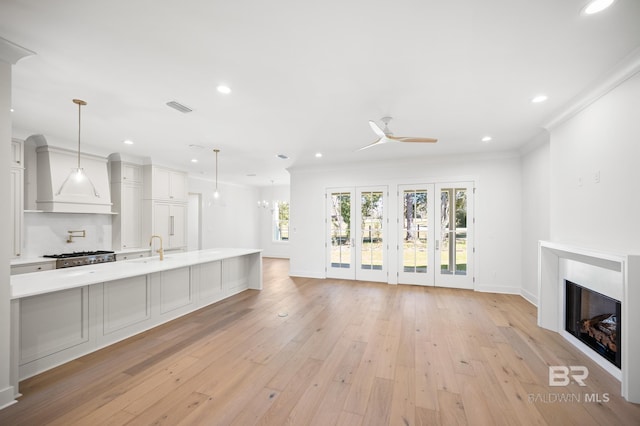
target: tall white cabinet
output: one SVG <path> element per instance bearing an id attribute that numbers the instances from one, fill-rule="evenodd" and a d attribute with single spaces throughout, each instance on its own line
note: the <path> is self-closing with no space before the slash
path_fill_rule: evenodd
<path id="1" fill-rule="evenodd" d="M 144 165 L 144 217 L 150 219 L 145 221 L 145 228 L 148 235 L 158 235 L 162 237 L 164 250 L 175 251 L 185 251 L 187 246 L 186 236 L 187 232 L 187 204 L 188 200 L 187 189 L 187 173 L 180 171 L 155 165 Z M 153 239 L 153 254 L 159 247 L 159 242 Z"/>
<path id="2" fill-rule="evenodd" d="M 13 139 L 11 147 L 11 169 L 10 173 L 11 185 L 11 198 L 10 202 L 11 214 L 11 222 L 13 225 L 13 231 L 11 235 L 12 245 L 11 257 L 16 258 L 21 257 L 22 245 L 23 219 L 24 199 L 24 170 L 23 145 L 21 140 Z"/>
<path id="3" fill-rule="evenodd" d="M 113 208 L 117 214 L 113 219 L 112 241 L 114 250 L 123 250 L 142 247 L 145 243 L 143 236 L 143 196 L 144 174 L 142 165 L 122 158 L 119 154 L 113 154 L 109 157 L 110 171 L 110 180 Z"/>

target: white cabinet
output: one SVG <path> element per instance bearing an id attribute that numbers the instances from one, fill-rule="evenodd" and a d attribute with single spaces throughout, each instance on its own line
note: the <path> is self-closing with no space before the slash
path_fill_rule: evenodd
<path id="1" fill-rule="evenodd" d="M 165 250 L 182 249 L 186 248 L 186 214 L 187 204 L 179 204 L 159 202 L 153 202 L 152 211 L 153 209 L 153 234 L 161 236 L 163 241 L 163 247 Z M 153 245 L 153 252 L 160 248 L 158 241 L 154 238 Z"/>
<path id="2" fill-rule="evenodd" d="M 111 191 L 112 195 L 113 209 L 117 214 L 113 219 L 112 244 L 116 250 L 140 247 L 143 245 L 143 166 L 122 161 L 115 155 L 111 155 L 110 160 Z"/>
<path id="3" fill-rule="evenodd" d="M 156 166 L 147 166 L 151 168 L 151 191 L 150 198 L 156 200 L 160 200 L 176 202 L 187 202 L 187 192 L 186 173 L 174 170 Z"/>
<path id="4" fill-rule="evenodd" d="M 181 308 L 187 307 L 193 303 L 194 299 L 193 287 L 190 278 L 190 267 L 167 270 L 153 276 L 159 279 L 159 293 L 160 299 L 159 301 L 160 315 L 172 315 Z"/>
<path id="5" fill-rule="evenodd" d="M 24 194 L 24 179 L 23 156 L 22 141 L 14 139 L 12 141 L 12 150 L 10 178 L 11 191 L 10 192 L 10 205 L 12 230 L 11 237 L 11 254 L 12 258 L 21 257 L 23 224 Z"/>
<path id="6" fill-rule="evenodd" d="M 13 224 L 11 236 L 12 242 L 12 257 L 19 257 L 21 254 L 23 220 L 23 173 L 22 169 L 12 168 L 10 173 L 11 179 L 11 223 Z"/>
<path id="7" fill-rule="evenodd" d="M 120 247 L 124 249 L 127 248 L 141 247 L 142 243 L 142 196 L 143 190 L 141 185 L 135 184 L 122 184 L 120 220 L 121 243 Z"/>
<path id="8" fill-rule="evenodd" d="M 143 170 L 142 166 L 126 163 L 123 162 L 121 166 L 121 171 L 122 181 L 134 184 L 138 184 L 143 185 Z"/>
<path id="9" fill-rule="evenodd" d="M 222 277 L 222 261 L 216 261 L 193 266 L 191 269 L 191 279 L 194 284 L 198 298 L 198 302 L 199 306 L 205 306 L 211 303 L 215 303 L 223 298 L 225 293 Z"/>
<path id="10" fill-rule="evenodd" d="M 11 167 L 23 167 L 23 144 L 21 140 L 13 139 L 11 147 Z"/>
<path id="11" fill-rule="evenodd" d="M 90 335 L 89 287 L 84 286 L 12 301 L 13 332 L 12 343 L 17 349 L 16 360 L 19 365 L 19 377 L 23 378 L 32 376 L 54 366 L 68 361 L 89 352 L 92 346 Z M 14 329 L 19 324 L 19 330 Z"/>
<path id="12" fill-rule="evenodd" d="M 187 216 L 187 174 L 183 172 L 153 165 L 145 165 L 144 170 L 144 213 L 143 211 L 145 236 L 158 235 L 162 237 L 164 250 L 186 250 L 187 242 L 186 236 L 187 232 L 186 220 Z M 152 248 L 154 256 L 159 247 L 159 241 L 154 238 Z"/>

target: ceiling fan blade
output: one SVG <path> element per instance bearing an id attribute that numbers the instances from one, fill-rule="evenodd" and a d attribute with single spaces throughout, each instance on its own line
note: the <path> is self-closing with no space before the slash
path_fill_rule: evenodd
<path id="1" fill-rule="evenodd" d="M 434 143 L 438 141 L 438 139 L 434 138 L 409 137 L 398 137 L 389 135 L 388 138 L 396 141 L 403 142 L 408 142 L 429 143 Z"/>
<path id="2" fill-rule="evenodd" d="M 385 138 L 386 136 L 385 132 L 373 121 L 371 120 L 369 120 L 369 124 L 375 134 L 380 138 Z"/>
<path id="3" fill-rule="evenodd" d="M 364 150 L 372 147 L 386 143 L 388 139 L 385 137 L 383 137 L 370 144 L 358 149 L 358 151 Z"/>

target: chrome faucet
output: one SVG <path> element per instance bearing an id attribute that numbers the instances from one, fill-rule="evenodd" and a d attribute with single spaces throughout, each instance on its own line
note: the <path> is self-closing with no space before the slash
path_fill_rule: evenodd
<path id="1" fill-rule="evenodd" d="M 154 238 L 158 238 L 160 241 L 160 247 L 157 251 L 158 254 L 159 252 L 159 260 L 161 260 L 161 262 L 164 258 L 164 254 L 162 237 L 159 235 L 152 235 L 150 239 L 149 247 L 150 245 L 151 247 Z"/>

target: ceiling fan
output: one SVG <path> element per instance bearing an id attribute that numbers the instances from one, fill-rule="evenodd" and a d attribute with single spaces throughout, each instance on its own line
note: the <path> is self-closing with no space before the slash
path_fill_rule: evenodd
<path id="1" fill-rule="evenodd" d="M 392 117 L 386 116 L 381 118 L 381 120 L 384 124 L 384 129 L 370 119 L 369 123 L 373 131 L 379 138 L 378 140 L 359 149 L 362 150 L 386 143 L 390 141 L 393 142 L 402 142 L 425 143 L 433 143 L 437 142 L 437 138 L 409 137 L 404 137 L 394 136 L 392 132 L 388 128 L 388 123 L 391 121 Z"/>

